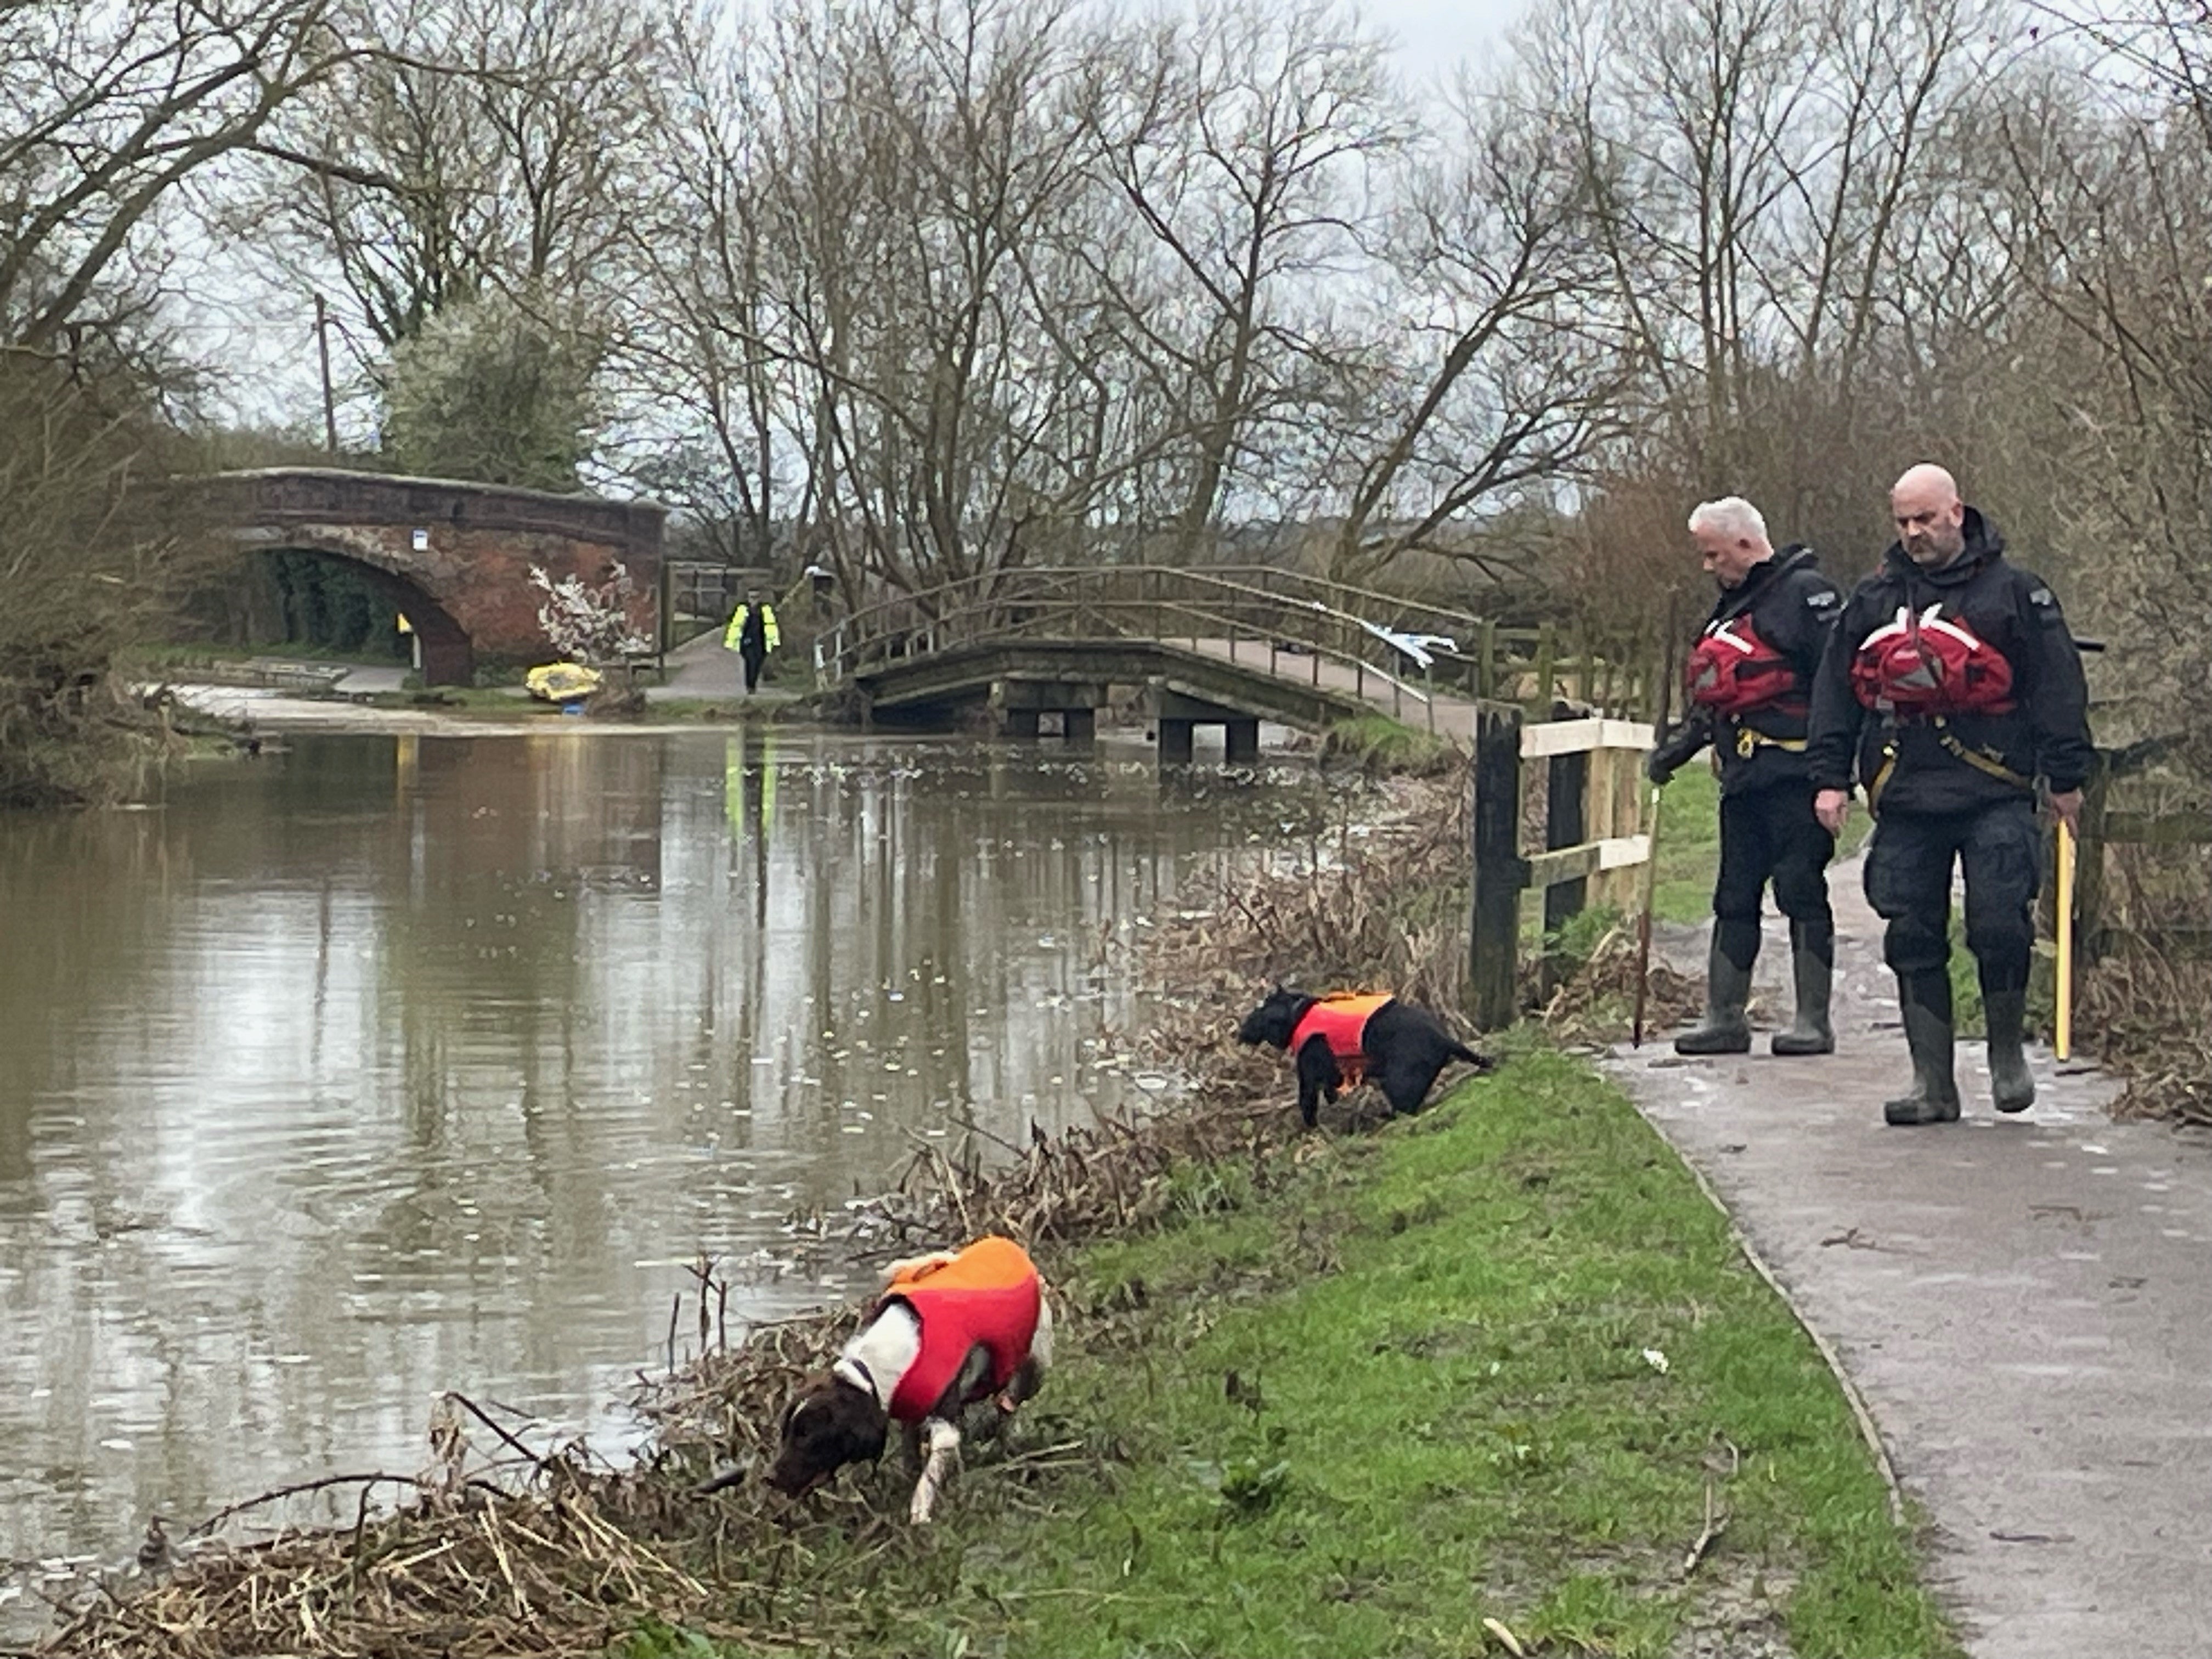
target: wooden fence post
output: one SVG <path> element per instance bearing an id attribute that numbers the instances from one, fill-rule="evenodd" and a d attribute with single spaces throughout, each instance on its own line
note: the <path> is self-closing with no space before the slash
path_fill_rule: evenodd
<path id="1" fill-rule="evenodd" d="M 1547 763 L 1546 850 L 1577 846 L 1586 839 L 1586 802 L 1591 778 L 1592 751 L 1580 750 L 1551 756 Z M 1586 907 L 1587 881 L 1580 878 L 1547 885 L 1543 897 L 1543 927 L 1548 935 Z M 1555 704 L 1552 716 L 1556 720 L 1567 719 L 1567 710 Z"/>
<path id="2" fill-rule="evenodd" d="M 1512 1023 L 1516 1012 L 1520 896 L 1526 882 L 1526 866 L 1518 853 L 1521 710 L 1510 703 L 1478 702 L 1474 726 L 1471 930 L 1468 996 L 1469 1014 L 1480 1029 L 1497 1029 Z"/>
<path id="3" fill-rule="evenodd" d="M 2075 881 L 2075 957 L 2077 969 L 2093 964 L 2102 949 L 2104 927 L 2103 899 L 2106 823 L 2110 799 L 2111 769 L 2107 755 L 2099 752 L 2085 788 Z"/>

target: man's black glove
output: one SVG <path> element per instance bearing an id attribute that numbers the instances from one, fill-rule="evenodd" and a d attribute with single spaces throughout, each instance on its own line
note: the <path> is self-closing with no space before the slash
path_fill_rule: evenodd
<path id="1" fill-rule="evenodd" d="M 1701 715 L 1695 716 L 1670 730 L 1656 743 L 1648 756 L 1645 769 L 1647 778 L 1656 786 L 1664 786 L 1678 770 L 1711 741 L 1710 721 Z"/>

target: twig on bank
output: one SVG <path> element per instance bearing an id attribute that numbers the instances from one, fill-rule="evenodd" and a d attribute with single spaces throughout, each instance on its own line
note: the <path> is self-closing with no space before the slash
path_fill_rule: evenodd
<path id="1" fill-rule="evenodd" d="M 1717 1510 L 1715 1483 L 1709 1475 L 1705 1485 L 1705 1515 L 1703 1528 L 1686 1555 L 1680 1570 L 1685 1579 L 1693 1575 L 1712 1545 L 1725 1529 L 1729 1517 Z"/>
<path id="2" fill-rule="evenodd" d="M 410 1486 L 417 1484 L 416 1476 L 379 1472 L 368 1472 L 327 1476 L 282 1486 L 227 1505 L 189 1528 L 184 1536 L 195 1537 L 210 1532 L 222 1522 L 249 1510 L 294 1496 L 358 1483 L 365 1487 L 383 1482 Z"/>

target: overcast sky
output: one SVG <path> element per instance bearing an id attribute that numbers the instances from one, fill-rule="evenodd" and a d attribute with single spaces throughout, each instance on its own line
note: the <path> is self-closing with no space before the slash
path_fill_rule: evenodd
<path id="1" fill-rule="evenodd" d="M 1528 0 L 1365 0 L 1360 9 L 1370 23 L 1397 38 L 1400 70 L 1411 82 L 1431 83 L 1447 76 L 1462 59 L 1481 60 L 1501 46 L 1504 33 L 1528 9 Z"/>

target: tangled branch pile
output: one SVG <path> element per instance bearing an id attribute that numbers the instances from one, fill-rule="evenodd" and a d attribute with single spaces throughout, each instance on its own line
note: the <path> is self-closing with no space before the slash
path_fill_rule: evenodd
<path id="1" fill-rule="evenodd" d="M 2112 1111 L 2121 1118 L 2165 1118 L 2212 1127 L 2212 974 L 2203 963 L 2183 963 L 2145 953 L 2102 963 L 2090 978 L 2079 1015 L 2083 1028 L 2099 1031 L 2101 1056 L 2125 1076 L 2128 1087 Z"/>
<path id="2" fill-rule="evenodd" d="M 635 1402 L 649 1436 L 633 1467 L 611 1468 L 574 1443 L 540 1454 L 481 1407 L 449 1395 L 431 1426 L 432 1466 L 421 1475 L 366 1474 L 307 1484 L 359 1490 L 353 1527 L 289 1530 L 249 1546 L 210 1541 L 158 1563 L 150 1588 L 86 1607 L 35 1651 L 100 1659 L 195 1659 L 279 1654 L 384 1656 L 601 1655 L 627 1633 L 665 1620 L 754 1651 L 833 1639 L 856 1612 L 823 1605 L 805 1589 L 807 1554 L 835 1528 L 842 1551 L 909 1547 L 876 1485 L 842 1482 L 796 1516 L 752 1481 L 796 1382 L 826 1362 L 852 1324 L 848 1309 L 758 1327 L 737 1347 L 706 1343 L 729 1289 L 701 1266 L 696 1305 L 704 1356 L 646 1385 Z M 953 1152 L 925 1143 L 891 1192 L 813 1233 L 823 1247 L 860 1260 L 883 1259 L 989 1231 L 1022 1239 L 1051 1267 L 1054 1246 L 1146 1228 L 1187 1200 L 1194 1172 L 1238 1165 L 1258 1191 L 1287 1177 L 1296 1127 L 1279 1054 L 1237 1048 L 1234 1022 L 1274 973 L 1316 984 L 1389 984 L 1445 1006 L 1457 981 L 1464 824 L 1456 785 L 1385 785 L 1382 823 L 1354 826 L 1235 878 L 1153 930 L 1130 967 L 1161 992 L 1161 1016 L 1139 1042 L 1147 1062 L 1173 1066 L 1188 1082 L 1175 1106 L 1152 1116 L 1119 1115 L 1021 1147 L 969 1137 Z M 1086 1455 L 1073 1444 L 1036 1450 L 1002 1465 L 1018 1478 Z M 371 1513 L 369 1493 L 397 1485 L 408 1495 L 397 1510 Z M 463 1428 L 497 1439 L 498 1458 L 479 1457 Z M 1356 1120 L 1376 1109 L 1358 1093 L 1339 1106 Z"/>
<path id="3" fill-rule="evenodd" d="M 1548 1031 L 1564 1042 L 1607 1042 L 1623 1040 L 1629 1035 L 1638 965 L 1638 938 L 1632 927 L 1623 923 L 1607 929 L 1586 957 L 1562 978 L 1542 1005 L 1541 1018 Z M 1704 1004 L 1701 981 L 1666 966 L 1654 956 L 1648 970 L 1645 1024 L 1646 1032 L 1664 1030 L 1695 1018 Z"/>
<path id="4" fill-rule="evenodd" d="M 0 343 L 0 806 L 93 801 L 112 797 L 130 782 L 130 761 L 160 751 L 166 734 L 113 684 L 109 672 L 118 651 L 146 634 L 164 609 L 177 580 L 204 555 L 182 507 L 160 481 L 178 446 L 150 421 L 141 389 L 119 370 L 78 378 L 56 362 Z"/>

